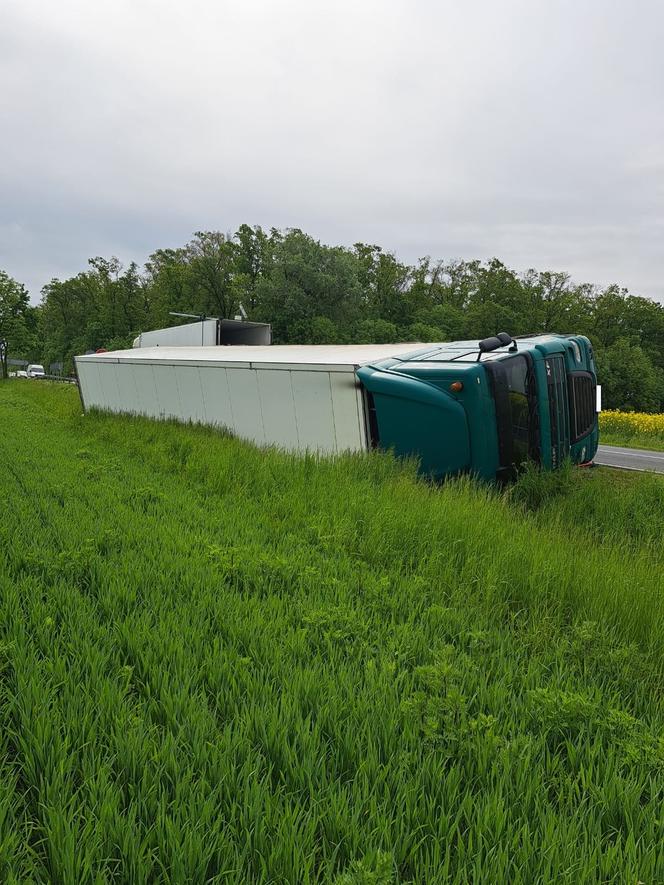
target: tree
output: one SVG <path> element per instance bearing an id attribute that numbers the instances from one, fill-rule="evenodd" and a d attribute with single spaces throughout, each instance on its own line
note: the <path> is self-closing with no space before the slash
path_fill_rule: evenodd
<path id="1" fill-rule="evenodd" d="M 354 252 L 358 265 L 358 278 L 368 316 L 374 318 L 380 318 L 396 324 L 407 322 L 409 315 L 409 304 L 406 298 L 410 282 L 411 269 L 398 261 L 392 253 L 384 252 L 380 246 L 355 243 Z"/>
<path id="2" fill-rule="evenodd" d="M 407 327 L 404 331 L 404 340 L 427 343 L 428 342 L 441 342 L 446 339 L 440 328 L 435 327 L 422 322 L 416 322 Z"/>
<path id="3" fill-rule="evenodd" d="M 233 285 L 235 270 L 235 246 L 232 241 L 222 233 L 217 231 L 198 231 L 184 250 L 188 265 L 188 274 L 196 311 L 205 314 L 210 314 L 222 317 L 232 317 L 238 306 L 237 292 Z"/>
<path id="4" fill-rule="evenodd" d="M 593 338 L 599 346 L 608 347 L 621 338 L 626 337 L 626 330 L 625 326 L 627 318 L 626 301 L 626 291 L 614 285 L 609 287 L 595 295 L 593 306 L 593 317 L 592 330 Z"/>
<path id="5" fill-rule="evenodd" d="M 565 272 L 529 270 L 519 274 L 496 258 L 489 261 L 432 259 L 428 256 L 409 266 L 379 246 L 356 243 L 352 249 L 325 245 L 298 229 L 264 231 L 261 227 L 242 224 L 233 235 L 201 230 L 180 248 L 159 249 L 150 256 L 143 271 L 133 264 L 124 269 L 117 258 L 91 258 L 88 269 L 67 280 L 53 280 L 44 287 L 42 308 L 20 307 L 21 321 L 12 334 L 11 353 L 31 354 L 35 341 L 41 341 L 43 360 L 70 362 L 74 354 L 109 346 L 125 346 L 141 331 L 181 323 L 170 311 L 232 317 L 242 302 L 251 319 L 272 323 L 275 343 L 309 343 L 476 340 L 504 331 L 514 335 L 541 331 L 586 333 L 595 346 L 602 373 L 607 404 L 628 408 L 662 408 L 661 381 L 664 374 L 664 306 L 614 285 L 601 289 L 589 284 L 575 285 Z"/>
<path id="6" fill-rule="evenodd" d="M 275 242 L 271 271 L 262 276 L 257 287 L 257 318 L 272 323 L 275 342 L 308 343 L 313 317 L 326 317 L 336 326 L 342 339 L 347 339 L 362 315 L 362 295 L 358 278 L 358 267 L 354 256 L 345 249 L 327 247 L 299 230 L 289 230 L 283 237 Z"/>
<path id="7" fill-rule="evenodd" d="M 73 355 L 108 346 L 112 342 L 130 342 L 146 325 L 149 309 L 145 283 L 139 275 L 137 266 L 134 262 L 125 270 L 117 258 L 106 259 L 97 257 L 88 261 L 91 269 L 65 281 L 53 280 L 42 289 L 42 309 L 45 357 L 49 361 L 63 361 L 70 368 Z"/>
<path id="8" fill-rule="evenodd" d="M 34 345 L 31 329 L 29 296 L 26 287 L 11 277 L 4 271 L 0 270 L 0 339 L 3 343 L 0 356 L 0 377 L 4 379 L 8 378 L 8 359 L 11 353 L 15 358 L 26 358 Z"/>
<path id="9" fill-rule="evenodd" d="M 238 298 L 250 314 L 256 309 L 258 301 L 258 287 L 260 279 L 271 271 L 275 244 L 281 240 L 281 235 L 274 229 L 269 236 L 258 225 L 254 228 L 243 223 L 234 236 L 234 240 L 236 244 L 235 263 L 235 282 Z"/>
<path id="10" fill-rule="evenodd" d="M 334 344 L 339 342 L 339 333 L 337 327 L 328 317 L 322 316 L 316 316 L 311 320 L 310 329 L 310 333 L 308 337 L 308 342 L 315 345 L 320 344 Z"/>
<path id="11" fill-rule="evenodd" d="M 352 339 L 354 343 L 368 343 L 372 344 L 391 343 L 398 340 L 398 331 L 395 324 L 383 319 L 379 318 L 377 319 L 367 319 L 363 320 L 355 327 Z"/>
<path id="12" fill-rule="evenodd" d="M 503 331 L 515 334 L 531 331 L 530 320 L 524 307 L 526 301 L 523 284 L 517 275 L 496 258 L 484 264 L 473 264 L 474 284 L 467 295 L 465 309 L 467 322 L 466 326 L 468 337 L 477 339 Z"/>
<path id="13" fill-rule="evenodd" d="M 162 328 L 180 323 L 181 319 L 173 318 L 169 311 L 190 312 L 195 308 L 191 277 L 187 254 L 184 248 L 177 249 L 161 249 L 151 254 L 145 266 L 146 317 L 147 327 L 138 331 L 144 331 L 148 328 Z"/>
<path id="14" fill-rule="evenodd" d="M 603 399 L 606 406 L 619 409 L 641 411 L 660 411 L 664 406 L 664 373 L 661 368 L 654 367 L 648 356 L 640 346 L 631 344 L 626 338 L 620 338 L 609 347 L 597 350 L 598 377 L 603 389 Z"/>
<path id="15" fill-rule="evenodd" d="M 576 288 L 572 285 L 570 276 L 565 272 L 538 271 L 531 269 L 521 277 L 524 298 L 519 311 L 530 319 L 530 331 L 550 332 L 555 333 L 578 332 L 589 325 L 590 303 L 583 288 Z"/>

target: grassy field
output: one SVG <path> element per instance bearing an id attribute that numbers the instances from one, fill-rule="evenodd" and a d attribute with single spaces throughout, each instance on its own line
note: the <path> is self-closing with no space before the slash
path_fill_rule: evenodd
<path id="1" fill-rule="evenodd" d="M 206 429 L 82 414 L 75 389 L 35 383 L 0 383 L 0 490 L 5 507 L 0 529 L 1 656 L 0 881 L 20 883 L 374 883 L 664 883 L 664 551 L 664 481 L 592 469 L 526 478 L 506 495 L 458 482 L 437 489 L 417 480 L 413 467 L 379 455 L 321 461 L 261 451 Z"/>
<path id="2" fill-rule="evenodd" d="M 602 413 L 600 417 L 601 438 L 602 444 L 648 449 L 658 451 L 664 451 L 664 414 L 636 413 L 613 411 L 609 410 Z"/>

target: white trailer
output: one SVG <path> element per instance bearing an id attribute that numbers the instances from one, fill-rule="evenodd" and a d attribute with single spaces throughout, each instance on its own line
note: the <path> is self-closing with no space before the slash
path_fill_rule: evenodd
<path id="1" fill-rule="evenodd" d="M 196 322 L 172 326 L 141 333 L 133 342 L 133 348 L 199 346 L 233 345 L 270 345 L 272 337 L 270 324 L 238 320 L 212 318 L 200 320 Z"/>
<path id="2" fill-rule="evenodd" d="M 141 333 L 133 342 L 133 348 L 173 346 L 217 346 L 218 322 L 215 318 L 193 323 L 188 323 Z"/>
<path id="3" fill-rule="evenodd" d="M 290 450 L 331 453 L 368 448 L 370 436 L 364 396 L 355 372 L 359 366 L 417 351 L 421 345 L 410 343 L 397 345 L 289 346 L 147 347 L 75 357 L 83 407 L 164 419 L 171 418 L 227 428 L 240 437 L 261 445 L 274 445 Z"/>

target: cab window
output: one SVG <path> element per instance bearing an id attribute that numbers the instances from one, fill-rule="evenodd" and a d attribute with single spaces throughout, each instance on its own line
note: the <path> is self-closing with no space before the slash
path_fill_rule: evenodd
<path id="1" fill-rule="evenodd" d="M 526 360 L 522 355 L 505 360 L 502 364 L 505 370 L 510 410 L 510 418 L 512 442 L 512 457 L 515 464 L 520 465 L 529 457 L 530 433 L 529 372 Z"/>

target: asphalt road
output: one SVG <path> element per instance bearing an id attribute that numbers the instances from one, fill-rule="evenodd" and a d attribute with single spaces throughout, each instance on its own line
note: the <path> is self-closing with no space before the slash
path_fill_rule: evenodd
<path id="1" fill-rule="evenodd" d="M 600 445 L 594 460 L 595 464 L 626 469 L 664 473 L 664 452 Z"/>

